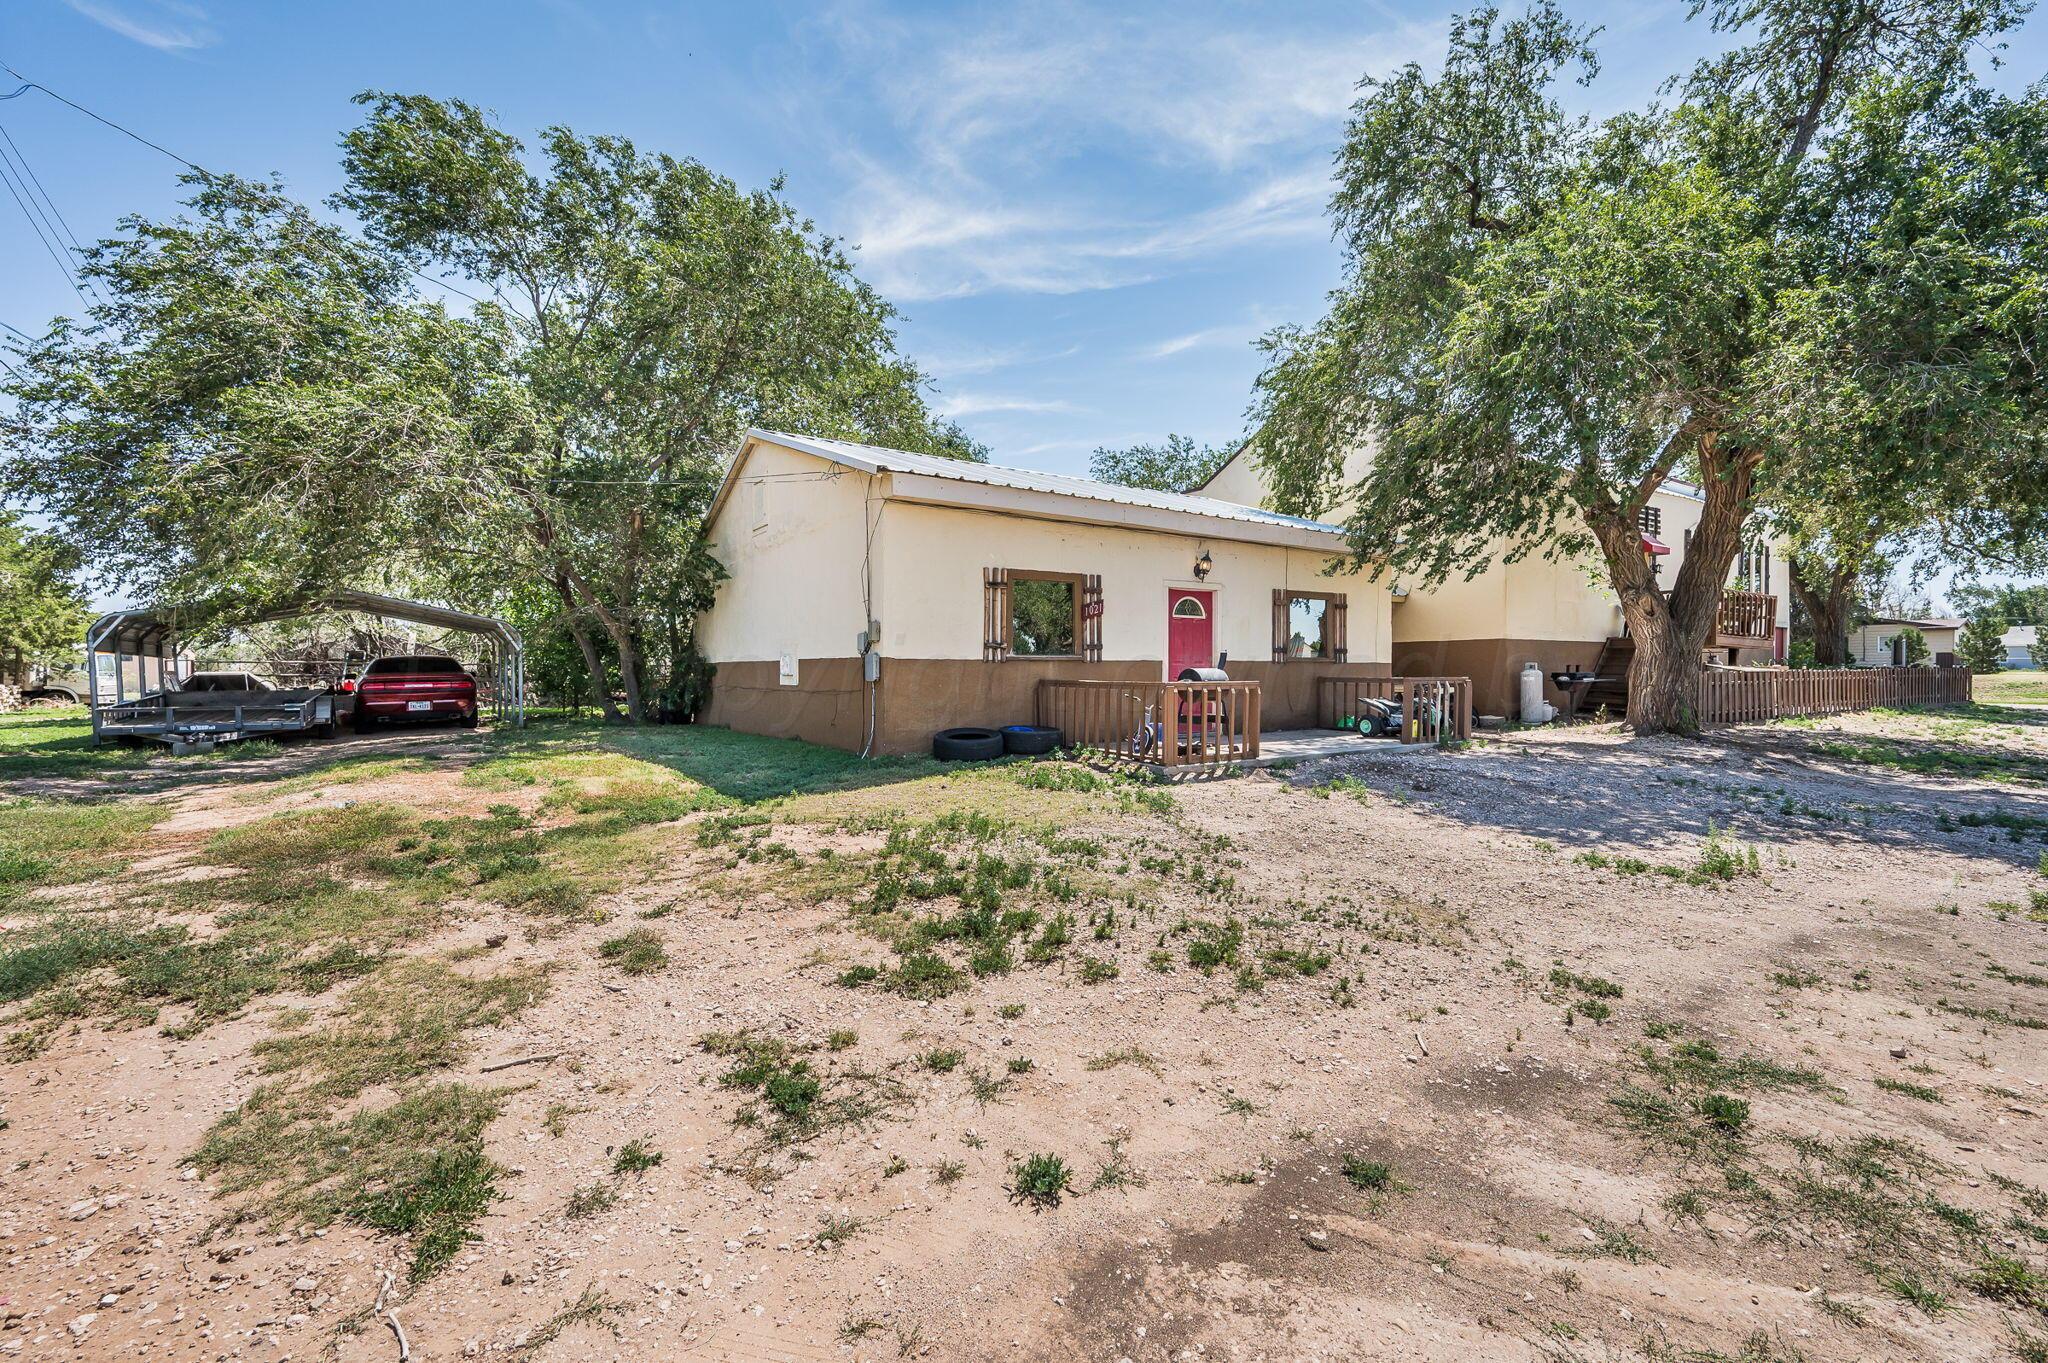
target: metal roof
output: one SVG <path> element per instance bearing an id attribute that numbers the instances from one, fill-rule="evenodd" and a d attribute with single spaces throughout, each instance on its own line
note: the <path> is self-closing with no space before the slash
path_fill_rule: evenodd
<path id="1" fill-rule="evenodd" d="M 428 603 L 406 600 L 353 589 L 340 589 L 289 607 L 255 613 L 226 623 L 244 625 L 297 617 L 323 610 L 356 611 L 439 628 L 459 630 L 489 636 L 515 654 L 523 653 L 523 641 L 518 631 L 503 621 Z M 131 607 L 102 615 L 87 632 L 88 652 L 150 653 L 159 642 L 177 634 L 175 614 L 160 607 Z"/>
<path id="2" fill-rule="evenodd" d="M 1959 630 L 1967 623 L 1961 619 L 1945 618 L 1874 617 L 1866 623 L 1873 625 L 1894 625 L 1907 626 L 1923 629 L 1950 630 Z"/>
<path id="3" fill-rule="evenodd" d="M 1054 473 L 951 459 L 850 442 L 755 428 L 748 431 L 747 444 L 757 440 L 779 445 L 868 473 L 903 473 L 973 485 L 1000 487 L 1088 502 L 1177 514 L 1210 522 L 1209 532 L 1224 536 L 1214 522 L 1234 523 L 1249 527 L 1299 531 L 1330 538 L 1328 546 L 1337 551 L 1347 547 L 1343 527 L 1207 497 L 1132 487 Z M 736 457 L 727 473 L 727 487 L 721 489 L 717 502 L 723 502 L 742 460 Z"/>

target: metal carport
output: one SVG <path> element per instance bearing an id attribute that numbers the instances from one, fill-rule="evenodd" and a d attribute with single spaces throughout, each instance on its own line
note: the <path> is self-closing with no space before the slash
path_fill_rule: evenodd
<path id="1" fill-rule="evenodd" d="M 129 660 L 134 660 L 137 684 L 136 703 L 158 696 L 182 680 L 175 614 L 152 606 L 114 611 L 96 620 L 86 633 L 86 663 L 95 741 L 110 732 L 144 732 L 104 723 L 109 710 L 128 706 L 127 677 Z M 524 649 L 521 634 L 504 621 L 441 606 L 345 588 L 290 606 L 231 620 L 213 619 L 210 624 L 250 625 L 327 611 L 353 611 L 399 621 L 474 634 L 491 642 L 494 675 L 492 716 L 524 727 Z M 99 658 L 113 655 L 114 690 L 111 698 L 102 698 Z M 151 661 L 155 663 L 155 685 L 150 685 Z"/>

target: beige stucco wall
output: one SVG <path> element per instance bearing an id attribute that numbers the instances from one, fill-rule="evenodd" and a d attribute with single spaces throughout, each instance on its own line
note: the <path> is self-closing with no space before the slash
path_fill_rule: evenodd
<path id="1" fill-rule="evenodd" d="M 1266 488 L 1262 477 L 1253 464 L 1248 453 L 1240 451 L 1201 487 L 1191 490 L 1202 495 L 1247 506 L 1266 506 Z"/>
<path id="2" fill-rule="evenodd" d="M 713 607 L 698 622 L 698 643 L 711 662 L 777 660 L 786 654 L 796 658 L 854 657 L 864 614 L 862 601 L 863 529 L 869 514 L 869 477 L 806 454 L 763 443 L 755 445 L 730 500 L 711 527 L 710 549 L 731 576 L 720 585 Z M 879 554 L 875 565 L 877 598 L 881 591 Z"/>
<path id="3" fill-rule="evenodd" d="M 755 445 L 730 501 L 713 523 L 709 547 L 730 574 L 697 627 L 700 646 L 713 663 L 856 657 L 855 637 L 862 626 L 863 527 L 873 517 L 872 572 L 884 659 L 980 659 L 982 647 L 983 566 L 1101 575 L 1104 658 L 1165 660 L 1168 586 L 1214 590 L 1217 645 L 1242 662 L 1270 661 L 1274 587 L 1346 593 L 1349 661 L 1386 663 L 1392 648 L 1391 598 L 1387 588 L 1356 575 L 1324 577 L 1324 552 L 1055 521 L 886 500 L 891 480 L 865 474 L 841 471 L 815 457 L 762 442 Z M 1207 581 L 1195 580 L 1191 567 L 1205 549 L 1215 564 Z"/>
<path id="4" fill-rule="evenodd" d="M 1391 656 L 1391 599 L 1387 588 L 1354 574 L 1326 578 L 1321 572 L 1330 557 L 1322 552 L 996 515 L 892 501 L 885 510 L 878 542 L 884 559 L 884 657 L 936 659 L 980 657 L 984 567 L 1101 575 L 1103 591 L 1103 655 L 1111 660 L 1166 658 L 1167 588 L 1175 586 L 1215 591 L 1216 645 L 1244 663 L 1272 657 L 1272 590 L 1277 587 L 1346 593 L 1349 661 L 1386 662 Z M 1215 565 L 1206 581 L 1193 577 L 1193 563 L 1206 549 Z"/>

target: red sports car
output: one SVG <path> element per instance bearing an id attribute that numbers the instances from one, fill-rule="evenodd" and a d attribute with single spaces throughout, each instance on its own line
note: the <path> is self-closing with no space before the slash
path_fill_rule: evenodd
<path id="1" fill-rule="evenodd" d="M 353 681 L 342 684 L 355 695 L 355 728 L 364 733 L 382 722 L 454 720 L 472 728 L 478 723 L 477 681 L 456 659 L 436 656 L 392 656 L 373 659 Z"/>

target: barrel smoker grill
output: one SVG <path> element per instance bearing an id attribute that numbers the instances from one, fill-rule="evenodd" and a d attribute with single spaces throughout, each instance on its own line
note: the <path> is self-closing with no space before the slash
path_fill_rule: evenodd
<path id="1" fill-rule="evenodd" d="M 1183 699 L 1178 706 L 1177 742 L 1183 751 L 1192 746 L 1194 733 L 1206 723 L 1228 730 L 1235 702 L 1227 692 L 1222 698 L 1205 702 Z M 1227 653 L 1220 654 L 1214 667 L 1184 667 L 1176 676 L 1176 682 L 1211 683 L 1225 683 L 1231 680 L 1226 669 Z"/>

